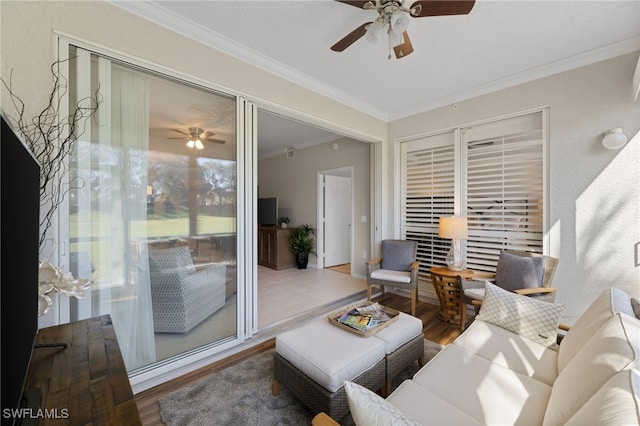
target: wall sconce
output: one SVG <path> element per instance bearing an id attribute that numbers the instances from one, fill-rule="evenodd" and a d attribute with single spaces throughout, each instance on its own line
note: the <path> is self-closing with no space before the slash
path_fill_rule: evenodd
<path id="1" fill-rule="evenodd" d="M 466 240 L 468 237 L 468 226 L 466 217 L 440 217 L 439 222 L 439 237 L 452 239 L 452 245 L 450 250 L 446 257 L 446 262 L 449 269 L 453 271 L 459 271 L 463 269 L 464 264 L 464 260 L 461 255 L 460 240 Z"/>
<path id="2" fill-rule="evenodd" d="M 627 142 L 627 136 L 623 133 L 622 128 L 615 128 L 605 132 L 602 142 L 603 148 L 613 150 L 622 148 Z"/>

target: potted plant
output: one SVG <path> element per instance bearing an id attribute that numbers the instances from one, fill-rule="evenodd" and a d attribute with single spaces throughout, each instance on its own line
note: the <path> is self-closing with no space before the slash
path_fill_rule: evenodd
<path id="1" fill-rule="evenodd" d="M 286 217 L 279 217 L 278 220 L 278 226 L 280 226 L 282 228 L 287 228 L 290 221 L 290 219 L 289 218 L 285 216 Z"/>
<path id="2" fill-rule="evenodd" d="M 298 269 L 307 269 L 309 254 L 311 253 L 315 254 L 315 242 L 313 238 L 315 234 L 315 228 L 307 223 L 296 228 L 290 238 L 290 248 L 296 257 L 296 262 Z"/>

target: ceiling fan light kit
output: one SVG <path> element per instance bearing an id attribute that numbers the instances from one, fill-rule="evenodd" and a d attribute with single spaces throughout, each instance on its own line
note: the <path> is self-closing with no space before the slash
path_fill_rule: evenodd
<path id="1" fill-rule="evenodd" d="M 226 142 L 224 140 L 212 138 L 216 134 L 209 131 L 205 131 L 201 128 L 197 127 L 190 127 L 187 133 L 177 129 L 170 129 L 187 137 L 186 146 L 191 149 L 204 150 L 204 142 L 208 142 L 220 144 L 225 144 Z M 169 138 L 172 139 L 184 139 L 182 138 Z"/>
<path id="2" fill-rule="evenodd" d="M 469 13 L 475 4 L 475 0 L 417 0 L 409 7 L 404 6 L 405 0 L 376 0 L 362 1 L 336 0 L 336 1 L 366 10 L 375 10 L 378 14 L 378 18 L 373 22 L 369 22 L 361 25 L 332 46 L 331 50 L 341 52 L 363 36 L 371 43 L 377 43 L 387 35 L 389 42 L 389 59 L 391 59 L 391 49 L 395 54 L 396 58 L 400 59 L 413 52 L 413 47 L 407 32 L 411 17 L 415 18 L 431 16 L 454 15 L 464 15 Z"/>

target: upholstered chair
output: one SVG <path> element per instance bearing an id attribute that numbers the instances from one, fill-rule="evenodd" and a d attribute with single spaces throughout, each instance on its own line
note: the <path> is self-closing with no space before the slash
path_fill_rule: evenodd
<path id="1" fill-rule="evenodd" d="M 383 240 L 381 246 L 381 258 L 373 259 L 366 263 L 367 285 L 367 299 L 371 301 L 372 290 L 372 286 L 380 286 L 382 292 L 384 295 L 385 286 L 410 290 L 411 296 L 411 314 L 415 316 L 416 303 L 418 290 L 418 277 L 419 263 L 416 259 L 417 251 L 417 242 L 404 240 Z"/>
<path id="2" fill-rule="evenodd" d="M 511 250 L 502 250 L 497 265 L 495 274 L 478 274 L 478 278 L 494 279 L 496 285 L 510 291 L 549 302 L 554 302 L 556 289 L 550 286 L 558 264 L 558 259 L 537 253 Z M 477 315 L 484 296 L 484 281 L 468 280 L 458 276 L 458 282 L 460 286 L 461 318 L 466 318 L 466 309 L 468 304 L 472 304 Z M 464 330 L 464 319 L 460 327 Z"/>
<path id="3" fill-rule="evenodd" d="M 226 266 L 221 263 L 211 263 L 199 268 L 193 264 L 189 247 L 185 246 L 180 246 L 167 249 L 149 250 L 149 265 L 154 327 L 154 332 L 179 333 L 186 333 L 225 305 L 225 294 Z"/>

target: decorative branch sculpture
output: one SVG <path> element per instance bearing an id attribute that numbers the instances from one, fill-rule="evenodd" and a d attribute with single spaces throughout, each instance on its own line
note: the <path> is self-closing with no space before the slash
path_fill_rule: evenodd
<path id="1" fill-rule="evenodd" d="M 65 61 L 55 61 L 51 66 L 53 88 L 48 98 L 48 103 L 42 111 L 29 121 L 25 116 L 25 104 L 14 91 L 12 85 L 13 69 L 8 82 L 1 78 L 2 83 L 17 114 L 17 118 L 6 117 L 16 131 L 20 133 L 25 143 L 40 164 L 40 233 L 39 246 L 41 255 L 48 230 L 52 225 L 53 216 L 69 191 L 84 187 L 84 182 L 81 178 L 69 175 L 68 157 L 75 145 L 86 129 L 86 121 L 95 115 L 101 100 L 99 88 L 91 95 L 78 100 L 71 114 L 64 118 L 59 117 L 62 103 L 68 91 L 68 80 L 58 72 L 59 65 Z"/>

